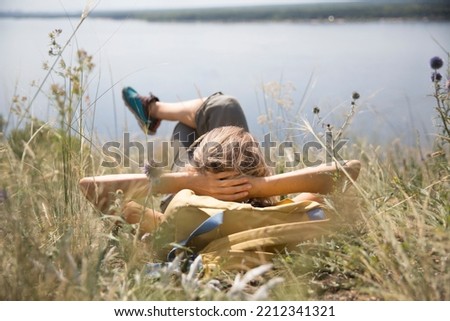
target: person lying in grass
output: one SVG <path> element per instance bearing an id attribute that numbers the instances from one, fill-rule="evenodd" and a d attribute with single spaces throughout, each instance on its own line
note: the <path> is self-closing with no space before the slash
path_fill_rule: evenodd
<path id="1" fill-rule="evenodd" d="M 271 206 L 276 204 L 280 195 L 299 193 L 292 201 L 322 201 L 322 195 L 332 192 L 346 180 L 353 181 L 357 179 L 360 169 L 360 162 L 356 160 L 326 164 L 275 175 L 265 162 L 264 156 L 255 139 L 248 131 L 247 122 L 239 102 L 232 97 L 218 93 L 205 98 L 173 103 L 160 102 L 156 96 L 141 96 L 129 86 L 123 89 L 123 97 L 127 106 L 135 116 L 144 132 L 154 135 L 162 120 L 178 121 L 171 140 L 179 146 L 171 172 L 149 178 L 145 174 L 113 176 L 83 178 L 80 182 L 80 186 L 86 197 L 102 211 L 108 211 L 111 194 L 120 189 L 124 194 L 126 200 L 120 214 L 130 225 L 139 223 L 140 233 L 151 233 L 165 220 L 164 212 L 174 194 L 184 189 L 190 189 L 198 195 L 208 195 L 223 201 L 246 202 L 256 206 Z M 161 211 L 143 207 L 134 199 L 150 194 L 166 194 L 160 206 Z M 187 160 L 182 164 L 181 159 Z"/>

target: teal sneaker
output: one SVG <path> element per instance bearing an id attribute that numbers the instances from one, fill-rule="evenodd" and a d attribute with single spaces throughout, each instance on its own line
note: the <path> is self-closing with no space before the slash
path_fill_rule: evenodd
<path id="1" fill-rule="evenodd" d="M 150 93 L 150 96 L 140 96 L 133 88 L 129 87 L 125 87 L 122 91 L 122 96 L 125 103 L 128 108 L 132 113 L 135 117 L 144 133 L 148 134 L 153 135 L 155 134 L 162 120 L 151 117 L 148 113 L 150 104 L 159 101 L 157 97 Z"/>

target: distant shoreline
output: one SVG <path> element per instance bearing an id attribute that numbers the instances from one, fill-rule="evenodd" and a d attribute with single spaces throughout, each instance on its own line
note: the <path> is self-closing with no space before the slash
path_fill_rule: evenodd
<path id="1" fill-rule="evenodd" d="M 439 21 L 450 21 L 450 6 L 444 4 L 428 3 L 405 4 L 397 3 L 320 3 L 316 4 L 282 5 L 262 6 L 185 9 L 110 11 L 90 12 L 90 18 L 107 18 L 120 20 L 127 19 L 135 19 L 153 22 L 257 22 L 270 21 L 274 22 L 293 21 L 366 21 L 384 19 L 420 20 Z M 61 13 L 38 13 L 16 12 L 0 12 L 0 18 L 17 18 L 21 19 L 34 18 L 76 18 L 81 16 L 81 12 Z"/>

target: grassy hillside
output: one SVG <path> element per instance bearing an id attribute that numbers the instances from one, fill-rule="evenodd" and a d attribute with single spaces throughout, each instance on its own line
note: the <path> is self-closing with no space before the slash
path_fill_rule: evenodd
<path id="1" fill-rule="evenodd" d="M 105 156 L 94 142 L 95 132 L 91 132 L 92 120 L 88 116 L 95 108 L 95 95 L 90 96 L 89 86 L 96 88 L 95 79 L 90 77 L 96 59 L 80 49 L 72 61 L 62 61 L 65 46 L 58 44 L 59 30 L 50 33 L 52 64 L 45 66 L 48 75 L 36 90 L 46 92 L 49 104 L 58 112 L 58 123 L 52 124 L 46 119 L 35 119 L 29 109 L 34 103 L 33 97 L 14 97 L 9 110 L 23 125 L 12 128 L 6 117 L 0 119 L 0 300 L 251 300 L 255 298 L 273 300 L 450 300 L 450 130 L 450 110 L 448 56 L 446 65 L 440 58 L 433 58 L 430 69 L 434 76 L 430 86 L 429 110 L 436 115 L 436 142 L 430 151 L 398 145 L 383 148 L 362 142 L 353 144 L 343 157 L 360 159 L 363 167 L 359 180 L 344 194 L 337 192 L 326 197 L 326 211 L 333 227 L 330 234 L 299 243 L 297 247 L 278 254 L 272 269 L 264 270 L 241 287 L 232 287 L 241 271 L 218 271 L 208 275 L 201 269 L 184 270 L 164 267 L 149 275 L 146 264 L 153 259 L 154 244 L 151 236 L 141 238 L 136 232 L 138 225 L 127 225 L 117 216 L 102 215 L 79 193 L 78 182 L 81 177 L 109 173 L 101 164 Z M 344 132 L 351 136 L 348 125 L 359 103 L 358 95 L 354 92 L 346 121 L 333 132 L 333 137 L 339 137 Z M 273 134 L 288 136 L 305 130 L 306 124 L 297 118 L 297 126 L 292 125 L 295 115 L 286 116 L 286 131 Z M 279 90 L 265 93 L 267 106 L 276 111 L 283 107 Z M 140 168 L 114 168 L 115 173 L 135 171 Z M 146 205 L 157 206 L 158 197 L 149 197 Z M 121 194 L 117 192 L 115 206 L 120 209 Z M 320 120 L 320 108 L 316 108 L 315 115 Z"/>

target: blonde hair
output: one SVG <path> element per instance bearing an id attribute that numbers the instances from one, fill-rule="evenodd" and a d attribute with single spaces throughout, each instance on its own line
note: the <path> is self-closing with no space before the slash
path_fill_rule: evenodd
<path id="1" fill-rule="evenodd" d="M 242 128 L 235 126 L 224 126 L 212 130 L 199 138 L 191 148 L 193 165 L 199 172 L 212 172 L 214 173 L 226 171 L 233 171 L 240 175 L 260 177 L 268 176 L 272 174 L 271 170 L 267 165 L 258 143 L 253 136 Z M 259 206 L 268 206 L 272 205 L 276 202 L 276 198 L 256 198 L 248 200 L 252 205 Z"/>

